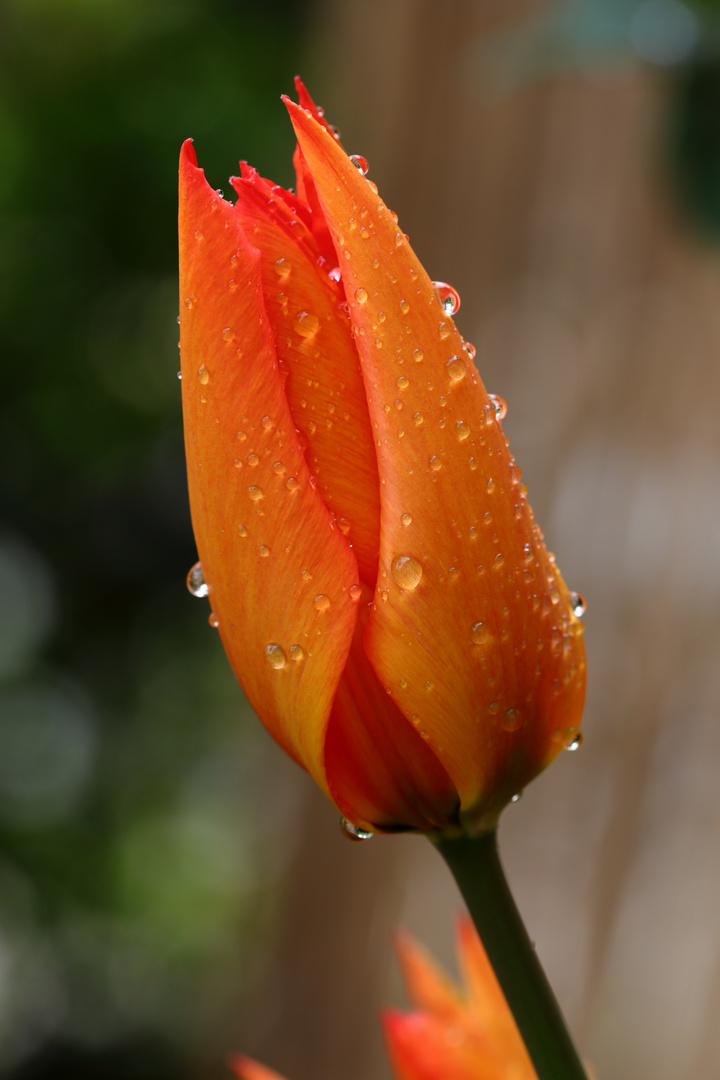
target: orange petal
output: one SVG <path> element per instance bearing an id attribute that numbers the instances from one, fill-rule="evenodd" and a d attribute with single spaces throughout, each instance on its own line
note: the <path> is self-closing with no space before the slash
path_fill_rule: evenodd
<path id="1" fill-rule="evenodd" d="M 356 559 L 312 484 L 284 392 L 262 294 L 260 256 L 243 235 L 231 207 L 208 186 L 189 142 L 184 144 L 180 162 L 180 292 L 182 382 L 189 492 L 194 531 L 211 603 L 225 650 L 253 708 L 278 742 L 328 791 L 323 762 L 324 737 L 332 702 L 351 642 L 358 608 L 348 592 L 357 581 Z"/>
<path id="2" fill-rule="evenodd" d="M 411 935 L 401 931 L 396 933 L 394 942 L 400 965 L 407 995 L 414 1006 L 450 1021 L 454 1019 L 457 1021 L 465 1005 L 455 985 L 430 955 Z"/>
<path id="3" fill-rule="evenodd" d="M 332 238 L 320 206 L 315 185 L 298 144 L 293 156 L 298 196 L 305 201 L 312 211 L 312 219 L 311 228 L 319 246 L 326 258 L 331 258 L 334 253 Z M 324 117 L 323 111 L 316 106 L 300 78 L 295 77 L 295 86 L 301 106 L 310 112 L 313 117 L 333 138 L 338 138 Z"/>
<path id="4" fill-rule="evenodd" d="M 391 1064 L 398 1080 L 499 1080 L 504 1077 L 522 1080 L 521 1076 L 504 1070 L 502 1060 L 488 1048 L 481 1044 L 462 1028 L 452 1026 L 435 1016 L 425 1013 L 405 1014 L 396 1010 L 383 1010 L 381 1017 Z"/>
<path id="5" fill-rule="evenodd" d="M 237 1055 L 230 1060 L 229 1066 L 241 1080 L 285 1080 L 280 1074 L 258 1062 L 244 1055 Z"/>
<path id="6" fill-rule="evenodd" d="M 458 796 L 444 769 L 418 732 L 409 724 L 379 682 L 363 650 L 362 637 L 368 609 L 369 590 L 364 590 L 353 642 L 337 692 L 327 733 L 325 763 L 328 783 L 336 803 L 347 817 L 357 825 L 384 828 L 410 827 L 424 829 L 435 828 L 457 819 L 459 804 Z"/>
<path id="7" fill-rule="evenodd" d="M 476 1017 L 478 1026 L 487 1036 L 506 1048 L 508 1056 L 524 1062 L 529 1076 L 533 1076 L 532 1065 L 519 1032 L 478 934 L 469 916 L 462 916 L 458 921 L 458 956 L 464 982 L 467 988 L 469 1011 Z"/>
<path id="8" fill-rule="evenodd" d="M 316 241 L 288 194 L 261 179 L 253 169 L 243 168 L 243 177 L 231 180 L 239 196 L 234 211 L 242 229 L 260 251 L 263 294 L 283 377 L 285 393 L 296 427 L 304 434 L 305 458 L 322 497 L 356 554 L 361 580 L 375 587 L 379 545 L 379 484 L 376 455 L 357 350 L 352 339 L 342 285 L 329 276 Z"/>
<path id="9" fill-rule="evenodd" d="M 387 208 L 330 135 L 297 105 L 286 103 L 337 249 L 363 371 L 370 415 L 376 437 L 381 488 L 381 528 L 378 591 L 388 591 L 388 602 L 377 604 L 368 623 L 364 644 L 375 670 L 406 716 L 418 715 L 432 747 L 459 790 L 463 808 L 486 827 L 492 827 L 502 806 L 552 759 L 578 730 L 584 698 L 584 652 L 581 626 L 572 611 L 567 588 L 544 547 L 498 419 L 453 322 L 442 307 L 431 282 Z M 424 689 L 428 678 L 435 687 L 431 696 Z"/>

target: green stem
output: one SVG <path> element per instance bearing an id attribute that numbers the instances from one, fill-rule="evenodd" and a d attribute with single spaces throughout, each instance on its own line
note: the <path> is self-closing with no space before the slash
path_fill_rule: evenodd
<path id="1" fill-rule="evenodd" d="M 558 1004 L 541 966 L 511 894 L 500 862 L 495 831 L 475 836 L 435 837 L 434 842 L 452 872 L 475 924 L 540 1080 L 587 1080 L 586 1074 L 568 1032 Z"/>

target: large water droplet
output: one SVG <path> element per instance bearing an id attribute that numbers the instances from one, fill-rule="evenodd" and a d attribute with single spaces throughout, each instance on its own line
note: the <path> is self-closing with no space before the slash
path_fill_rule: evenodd
<path id="1" fill-rule="evenodd" d="M 343 817 L 340 822 L 340 827 L 343 834 L 348 840 L 355 842 L 361 842 L 370 839 L 374 834 L 371 832 L 355 825 L 347 819 Z"/>
<path id="2" fill-rule="evenodd" d="M 362 287 L 358 287 L 360 288 L 356 289 L 355 296 L 356 301 L 360 304 L 365 304 L 368 298 L 367 290 Z"/>
<path id="3" fill-rule="evenodd" d="M 294 326 L 297 333 L 304 338 L 312 338 L 317 334 L 319 327 L 319 320 L 317 315 L 312 312 L 302 310 L 294 317 Z"/>
<path id="4" fill-rule="evenodd" d="M 189 592 L 196 597 L 203 597 L 207 596 L 209 590 L 204 578 L 201 564 L 198 560 L 193 566 L 188 573 L 186 579 L 186 584 Z"/>
<path id="5" fill-rule="evenodd" d="M 583 597 L 579 594 L 575 592 L 571 592 L 569 595 L 571 609 L 574 615 L 578 618 L 582 618 L 586 611 L 586 603 Z"/>
<path id="6" fill-rule="evenodd" d="M 452 382 L 458 382 L 464 379 L 467 370 L 465 361 L 456 355 L 452 355 L 446 363 L 447 372 Z"/>
<path id="7" fill-rule="evenodd" d="M 408 591 L 414 590 L 420 582 L 423 573 L 422 566 L 419 561 L 410 555 L 405 554 L 401 554 L 394 557 L 391 567 L 391 575 L 396 584 L 402 589 Z"/>
<path id="8" fill-rule="evenodd" d="M 484 622 L 479 621 L 472 624 L 470 631 L 470 635 L 471 641 L 475 644 L 483 646 L 491 644 L 493 640 L 493 636 L 491 632 Z"/>
<path id="9" fill-rule="evenodd" d="M 250 499 L 255 502 L 262 500 L 264 497 L 264 492 L 260 487 L 255 485 L 248 486 L 248 494 Z"/>
<path id="10" fill-rule="evenodd" d="M 435 281 L 433 286 L 443 308 L 445 314 L 452 316 L 456 314 L 460 306 L 460 298 L 458 293 L 453 287 L 446 283 Z"/>
<path id="11" fill-rule="evenodd" d="M 573 752 L 580 748 L 583 742 L 583 736 L 581 732 L 578 732 L 566 746 L 565 750 Z"/>
<path id="12" fill-rule="evenodd" d="M 503 420 L 507 413 L 507 405 L 503 398 L 494 394 L 488 394 L 488 398 L 495 411 L 495 416 L 497 420 Z"/>
<path id="13" fill-rule="evenodd" d="M 412 524 L 413 519 L 411 513 L 403 513 L 401 516 L 401 522 L 404 527 L 407 527 Z"/>
<path id="14" fill-rule="evenodd" d="M 510 732 L 515 732 L 521 727 L 522 721 L 522 717 L 520 712 L 517 708 L 511 707 L 506 710 L 501 725 L 504 730 Z"/>
<path id="15" fill-rule="evenodd" d="M 362 175 L 366 175 L 368 170 L 368 163 L 364 156 L 353 154 L 349 155 L 349 159 L 361 173 Z"/>
<path id="16" fill-rule="evenodd" d="M 207 385 L 209 381 L 210 376 L 205 364 L 201 364 L 198 373 L 198 378 L 199 382 L 203 385 Z"/>
<path id="17" fill-rule="evenodd" d="M 459 441 L 463 441 L 470 436 L 470 428 L 466 421 L 461 420 L 456 421 L 456 433 Z"/>
<path id="18" fill-rule="evenodd" d="M 317 611 L 322 613 L 328 610 L 330 606 L 330 600 L 325 594 L 317 594 L 314 599 L 314 606 Z"/>
<path id="19" fill-rule="evenodd" d="M 302 647 L 298 644 L 293 644 L 289 650 L 289 656 L 292 661 L 299 662 L 305 658 L 305 653 Z"/>
<path id="20" fill-rule="evenodd" d="M 276 670 L 282 669 L 286 663 L 286 655 L 282 647 L 276 643 L 268 643 L 265 647 L 265 657 L 270 666 Z"/>
<path id="21" fill-rule="evenodd" d="M 283 281 L 287 279 L 291 272 L 291 263 L 287 258 L 281 257 L 275 261 L 274 268 L 279 278 Z"/>

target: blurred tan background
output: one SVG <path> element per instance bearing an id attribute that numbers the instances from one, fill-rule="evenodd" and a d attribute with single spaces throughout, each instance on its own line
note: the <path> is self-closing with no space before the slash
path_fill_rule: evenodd
<path id="1" fill-rule="evenodd" d="M 215 4 L 202 55 L 177 53 L 177 27 L 159 2 L 143 31 L 167 60 L 144 82 L 135 72 L 140 37 L 119 37 L 106 8 L 102 33 L 125 58 L 92 124 L 62 133 L 100 156 L 97 222 L 136 184 L 137 204 L 163 231 L 162 258 L 130 243 L 121 259 L 108 236 L 90 262 L 104 289 L 61 299 L 81 312 L 68 352 L 80 383 L 119 403 L 118 432 L 152 419 L 141 455 L 105 424 L 76 456 L 83 399 L 55 390 L 27 412 L 41 462 L 64 462 L 59 496 L 21 477 L 7 502 L 3 574 L 21 581 L 6 607 L 1 695 L 7 708 L 0 766 L 0 1062 L 13 1080 L 63 1076 L 222 1077 L 224 1053 L 243 1049 L 297 1080 L 382 1080 L 389 1076 L 376 1014 L 380 1005 L 403 1002 L 389 939 L 398 923 L 410 929 L 451 968 L 458 895 L 438 857 L 422 838 L 396 837 L 349 845 L 339 833 L 337 815 L 251 718 L 201 611 L 183 590 L 182 573 L 194 559 L 182 484 L 175 372 L 172 189 L 178 139 L 192 133 L 213 186 L 222 185 L 240 155 L 288 185 L 292 138 L 278 99 L 296 69 L 340 129 L 347 152 L 359 153 L 432 277 L 453 283 L 463 298 L 457 326 L 477 348 L 477 364 L 487 388 L 508 401 L 506 429 L 538 519 L 569 586 L 585 596 L 589 683 L 582 750 L 561 757 L 503 816 L 501 846 L 511 886 L 578 1043 L 600 1078 L 674 1080 L 720 1077 L 720 493 L 720 251 L 712 215 L 717 165 L 710 154 L 696 187 L 673 155 L 688 130 L 718 125 L 716 29 L 712 7 L 665 0 L 547 3 L 513 0 L 319 0 L 292 14 L 284 4 L 263 30 L 249 5 Z M 84 30 L 96 4 L 6 4 L 2 16 L 43 56 L 72 69 L 73 50 L 101 40 Z M 116 113 L 127 126 L 137 173 L 124 174 L 97 132 Z M 48 507 L 68 533 L 60 555 L 44 547 L 48 523 L 36 506 Z M 27 205 L 9 219 L 19 252 L 35 235 Z M 22 364 L 28 321 L 10 337 L 8 376 Z M 66 51 L 36 45 L 60 11 Z M 164 519 L 143 518 L 134 499 L 139 488 Z M 87 85 L 74 73 L 79 113 L 88 108 Z M 19 661 L 13 650 L 24 617 L 29 643 Z M 87 573 L 95 600 L 73 607 Z M 265 70 L 248 75 L 254 49 L 265 58 Z M 693 102 L 701 119 L 680 123 Z M 58 792 L 46 778 L 62 766 Z M 95 494 L 80 496 L 81 473 Z M 14 427 L 9 448 L 25 447 Z M 142 543 L 128 532 L 137 517 Z"/>

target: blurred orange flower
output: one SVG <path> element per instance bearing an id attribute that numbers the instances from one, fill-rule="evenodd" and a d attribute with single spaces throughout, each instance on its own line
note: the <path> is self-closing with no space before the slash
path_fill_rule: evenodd
<path id="1" fill-rule="evenodd" d="M 421 947 L 406 934 L 398 935 L 397 947 L 408 995 L 416 1010 L 407 1014 L 390 1008 L 383 1013 L 383 1023 L 390 1059 L 398 1080 L 535 1080 L 536 1074 L 481 942 L 469 918 L 464 916 L 458 923 L 458 955 L 464 982 L 463 990 L 455 986 Z"/>
<path id="2" fill-rule="evenodd" d="M 180 285 L 182 385 L 190 502 L 200 562 L 189 575 L 190 591 L 208 596 L 224 648 L 253 708 L 280 745 L 309 772 L 352 824 L 366 830 L 492 828 L 503 805 L 576 737 L 584 701 L 585 663 L 579 600 L 568 592 L 534 519 L 501 425 L 505 405 L 487 394 L 473 363 L 474 352 L 452 321 L 460 299 L 451 287 L 431 281 L 365 172 L 364 159 L 348 157 L 300 82 L 300 106 L 286 101 L 297 136 L 297 195 L 282 189 L 242 163 L 234 206 L 208 185 L 189 140 L 180 159 Z"/>

